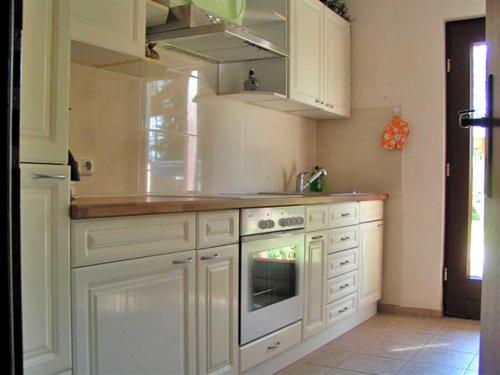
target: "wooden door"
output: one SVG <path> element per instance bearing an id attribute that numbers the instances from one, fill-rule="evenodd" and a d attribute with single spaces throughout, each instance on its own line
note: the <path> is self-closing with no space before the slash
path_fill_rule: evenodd
<path id="1" fill-rule="evenodd" d="M 69 0 L 24 0 L 23 5 L 22 62 L 21 93 L 21 113 L 20 117 L 21 127 L 21 153 L 20 157 L 22 162 L 28 162 L 58 164 L 66 164 L 68 149 L 69 101 L 70 38 L 70 13 Z"/>
<path id="2" fill-rule="evenodd" d="M 325 88 L 324 92 L 325 100 L 324 109 L 342 116 L 350 116 L 350 23 L 329 9 L 325 9 L 323 13 L 324 17 L 323 23 L 324 33 L 323 49 L 324 57 L 324 76 Z"/>
<path id="3" fill-rule="evenodd" d="M 69 169 L 65 166 L 22 165 L 21 170 L 21 247 L 23 335 L 24 369 L 26 374 L 47 374 L 60 373 L 71 369 L 71 337 L 69 253 Z"/>
<path id="4" fill-rule="evenodd" d="M 360 269 L 359 276 L 360 280 L 359 285 L 359 304 L 360 308 L 372 303 L 376 302 L 381 299 L 382 293 L 382 266 L 383 244 L 383 221 L 372 222 L 360 224 Z"/>
<path id="5" fill-rule="evenodd" d="M 144 57 L 145 51 L 145 35 L 146 31 L 145 16 L 145 0 L 71 0 L 71 35 L 73 40 L 139 57 Z"/>
<path id="6" fill-rule="evenodd" d="M 447 170 L 446 189 L 445 234 L 444 310 L 446 314 L 456 316 L 479 319 L 480 312 L 481 279 L 469 277 L 468 267 L 469 261 L 472 217 L 471 168 L 471 129 L 460 128 L 458 111 L 472 108 L 471 96 L 472 48 L 475 43 L 485 42 L 485 27 L 484 18 L 477 19 L 452 22 L 446 23 L 446 50 L 449 66 L 447 76 L 447 120 L 446 143 Z"/>
<path id="7" fill-rule="evenodd" d="M 323 98 L 322 77 L 323 62 L 322 60 L 323 38 L 322 16 L 324 4 L 316 0 L 295 0 L 290 2 L 290 98 L 297 101 L 317 107 L 323 108 L 324 102 Z"/>
<path id="8" fill-rule="evenodd" d="M 327 249 L 328 231 L 314 232 L 306 235 L 305 261 L 304 310 L 303 332 L 304 338 L 309 337 L 323 330 L 326 325 L 326 286 L 327 264 Z"/>
<path id="9" fill-rule="evenodd" d="M 197 292 L 198 310 L 197 314 L 198 324 L 198 374 L 238 374 L 238 319 L 239 261 L 239 245 L 230 245 L 197 251 L 197 282 L 198 288 Z"/>
<path id="10" fill-rule="evenodd" d="M 497 352 L 500 345 L 500 250 L 500 128 L 493 128 L 490 134 L 492 141 L 490 185 L 490 196 L 486 199 L 485 256 L 482 292 L 481 319 L 480 368 L 479 374 L 496 374 L 500 366 L 500 357 Z M 496 0 L 486 0 L 486 38 L 489 50 L 488 73 L 495 77 L 492 115 L 496 118 L 500 118 L 500 3 Z"/>
<path id="11" fill-rule="evenodd" d="M 74 369 L 74 374 L 191 374 L 196 372 L 195 289 L 195 251 L 186 251 L 178 253 L 110 263 L 73 269 L 72 274 Z"/>

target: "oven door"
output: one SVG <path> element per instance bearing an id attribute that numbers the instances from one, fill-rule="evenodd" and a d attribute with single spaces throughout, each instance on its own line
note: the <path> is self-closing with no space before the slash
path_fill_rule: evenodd
<path id="1" fill-rule="evenodd" d="M 241 297 L 240 312 L 240 344 L 243 345 L 265 335 L 299 320 L 303 318 L 303 283 L 304 261 L 304 248 L 305 238 L 304 231 L 300 230 L 247 237 L 242 239 L 241 251 L 241 276 L 240 293 Z"/>

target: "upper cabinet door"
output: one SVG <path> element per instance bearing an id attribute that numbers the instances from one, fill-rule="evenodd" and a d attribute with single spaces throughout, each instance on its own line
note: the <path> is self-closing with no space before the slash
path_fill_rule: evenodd
<path id="1" fill-rule="evenodd" d="M 324 56 L 325 107 L 325 109 L 341 116 L 350 116 L 350 23 L 331 10 L 324 8 L 324 42 L 323 46 Z"/>
<path id="2" fill-rule="evenodd" d="M 24 374 L 54 374 L 71 370 L 71 347 L 69 241 L 69 168 L 65 166 L 45 165 L 25 165 L 21 166 L 21 257 L 22 279 L 22 305 Z"/>
<path id="3" fill-rule="evenodd" d="M 71 0 L 71 35 L 72 39 L 77 41 L 123 53 L 141 57 L 145 56 L 145 35 L 146 31 L 145 20 L 145 0 Z"/>
<path id="4" fill-rule="evenodd" d="M 290 2 L 290 98 L 297 101 L 317 107 L 323 108 L 322 89 L 322 82 L 321 78 L 323 65 L 322 54 L 323 43 L 322 20 L 323 5 L 318 0 L 295 0 Z"/>
<path id="5" fill-rule="evenodd" d="M 67 164 L 68 137 L 69 107 L 70 23 L 70 5 L 68 0 L 24 0 L 23 5 L 22 64 L 21 93 L 21 162 L 27 162 L 61 164 Z"/>

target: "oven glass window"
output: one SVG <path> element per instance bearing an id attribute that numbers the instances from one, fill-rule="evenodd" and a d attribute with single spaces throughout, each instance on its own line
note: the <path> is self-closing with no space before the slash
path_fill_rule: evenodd
<path id="1" fill-rule="evenodd" d="M 250 255 L 251 271 L 251 298 L 249 306 L 251 312 L 296 296 L 298 293 L 297 278 L 296 245 L 286 246 L 259 251 Z"/>

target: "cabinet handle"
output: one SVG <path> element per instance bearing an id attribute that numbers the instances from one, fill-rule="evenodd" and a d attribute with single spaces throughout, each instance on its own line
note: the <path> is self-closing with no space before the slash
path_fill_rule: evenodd
<path id="1" fill-rule="evenodd" d="M 349 264 L 350 262 L 351 261 L 347 260 L 339 263 L 341 264 L 339 265 L 343 266 Z"/>
<path id="2" fill-rule="evenodd" d="M 378 224 L 377 227 L 383 227 L 383 224 Z"/>
<path id="3" fill-rule="evenodd" d="M 318 98 L 316 98 L 315 101 L 316 103 L 320 103 L 322 101 Z"/>
<path id="4" fill-rule="evenodd" d="M 188 257 L 190 258 L 179 260 L 175 260 L 174 259 L 173 264 L 184 264 L 189 263 L 193 261 L 193 258 L 192 257 Z"/>
<path id="5" fill-rule="evenodd" d="M 351 213 L 343 213 L 342 212 L 341 217 L 347 217 L 351 215 Z"/>
<path id="6" fill-rule="evenodd" d="M 323 236 L 321 235 L 317 236 L 314 236 L 310 238 L 313 240 L 318 240 L 323 238 Z"/>
<path id="7" fill-rule="evenodd" d="M 345 284 L 341 286 L 340 285 L 339 289 L 342 290 L 350 286 L 348 285 L 350 284 Z"/>
<path id="8" fill-rule="evenodd" d="M 219 254 L 216 253 L 216 254 L 209 256 L 203 256 L 199 259 L 204 260 L 210 260 L 215 259 L 219 257 Z"/>
<path id="9" fill-rule="evenodd" d="M 41 179 L 52 179 L 61 180 L 65 180 L 66 176 L 65 175 L 53 174 L 48 174 L 36 173 L 32 175 L 32 179 L 36 180 Z"/>
<path id="10" fill-rule="evenodd" d="M 342 308 L 344 309 L 338 310 L 338 313 L 341 314 L 349 310 L 349 308 L 347 307 Z"/>
<path id="11" fill-rule="evenodd" d="M 348 236 L 344 237 L 340 237 L 342 238 L 339 240 L 343 241 L 346 241 L 350 239 L 350 237 Z"/>
<path id="12" fill-rule="evenodd" d="M 272 350 L 276 349 L 280 346 L 280 342 L 279 341 L 274 345 L 268 346 L 267 348 L 268 350 Z"/>

